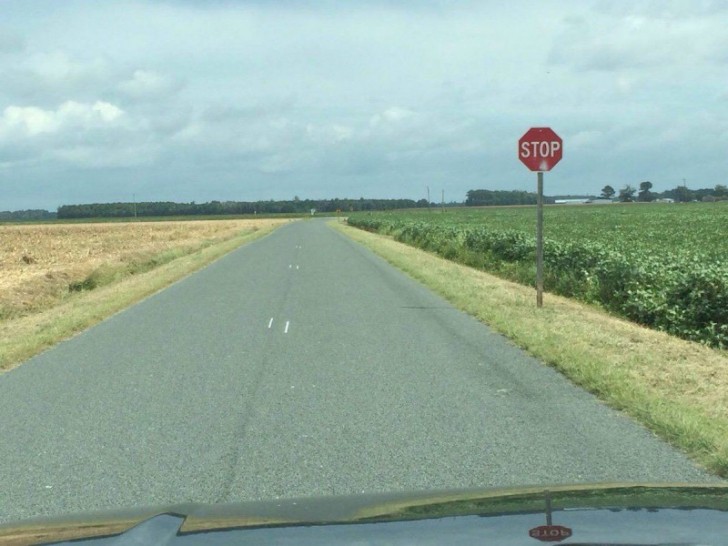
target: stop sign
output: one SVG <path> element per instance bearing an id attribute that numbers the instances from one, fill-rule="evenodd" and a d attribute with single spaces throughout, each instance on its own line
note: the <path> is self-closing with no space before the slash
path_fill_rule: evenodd
<path id="1" fill-rule="evenodd" d="M 518 143 L 518 155 L 520 160 L 532 171 L 550 171 L 562 158 L 562 139 L 550 128 L 531 128 L 521 137 Z"/>

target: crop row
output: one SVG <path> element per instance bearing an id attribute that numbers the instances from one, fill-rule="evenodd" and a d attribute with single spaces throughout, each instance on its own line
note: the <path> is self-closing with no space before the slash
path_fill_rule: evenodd
<path id="1" fill-rule="evenodd" d="M 728 348 L 728 265 L 718 262 L 707 262 L 691 256 L 664 256 L 627 254 L 596 242 L 564 242 L 546 238 L 544 242 L 545 290 L 600 305 L 614 313 L 644 325 L 690 340 L 702 342 L 718 348 Z M 535 284 L 535 237 L 514 229 L 497 229 L 453 223 L 431 222 L 372 216 L 354 216 L 349 219 L 349 224 L 363 229 L 388 235 L 399 241 L 440 255 L 467 265 L 482 268 L 524 284 Z"/>

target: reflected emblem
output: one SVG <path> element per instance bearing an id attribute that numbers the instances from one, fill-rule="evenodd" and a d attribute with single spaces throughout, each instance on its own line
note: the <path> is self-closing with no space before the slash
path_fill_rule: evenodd
<path id="1" fill-rule="evenodd" d="M 543 526 L 535 527 L 528 532 L 530 537 L 546 542 L 558 542 L 566 539 L 572 536 L 572 529 L 559 525 L 545 525 Z"/>

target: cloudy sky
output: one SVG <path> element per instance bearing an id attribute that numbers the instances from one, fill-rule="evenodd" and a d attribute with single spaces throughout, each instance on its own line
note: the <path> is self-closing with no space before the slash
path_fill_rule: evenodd
<path id="1" fill-rule="evenodd" d="M 552 126 L 564 139 L 564 160 L 546 176 L 546 194 L 597 193 L 606 183 L 616 187 L 651 180 L 659 192 L 687 181 L 689 187 L 710 187 L 728 180 L 728 2 L 723 0 L 539 1 L 400 0 L 390 1 L 161 0 L 153 1 L 0 0 L 0 210 L 55 208 L 60 204 L 140 200 L 204 201 L 344 197 L 423 197 L 429 184 L 433 199 L 462 200 L 468 188 L 535 189 L 535 176 L 516 160 L 516 140 L 531 126 Z"/>

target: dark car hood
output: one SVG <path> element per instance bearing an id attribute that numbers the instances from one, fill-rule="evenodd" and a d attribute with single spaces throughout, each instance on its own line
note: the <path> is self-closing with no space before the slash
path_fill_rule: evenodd
<path id="1" fill-rule="evenodd" d="M 0 526 L 0 544 L 44 544 L 85 538 L 83 545 L 97 545 L 278 544 L 448 544 L 500 544 L 536 546 L 540 543 L 583 544 L 728 544 L 728 486 L 671 484 L 601 484 L 595 485 L 463 490 L 401 494 L 296 499 L 216 505 L 188 504 L 76 515 L 72 517 L 38 519 Z"/>

